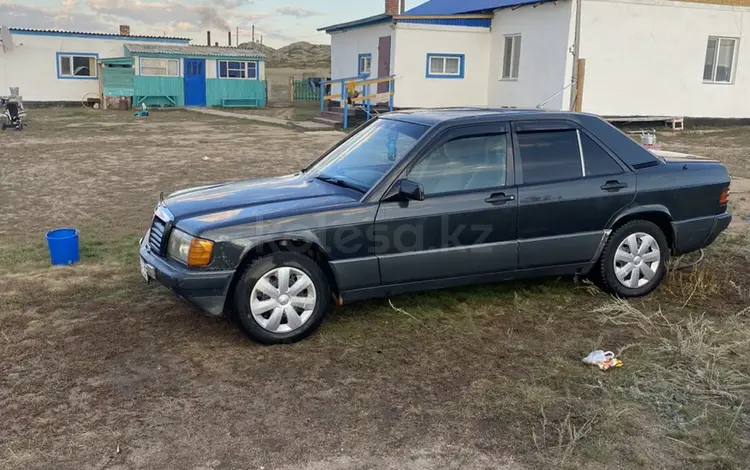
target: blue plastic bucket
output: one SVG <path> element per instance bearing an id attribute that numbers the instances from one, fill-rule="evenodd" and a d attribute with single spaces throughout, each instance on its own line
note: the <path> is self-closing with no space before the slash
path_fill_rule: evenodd
<path id="1" fill-rule="evenodd" d="M 46 235 L 51 261 L 53 265 L 68 265 L 77 263 L 79 260 L 79 234 L 76 229 L 68 228 L 62 228 L 49 231 Z"/>

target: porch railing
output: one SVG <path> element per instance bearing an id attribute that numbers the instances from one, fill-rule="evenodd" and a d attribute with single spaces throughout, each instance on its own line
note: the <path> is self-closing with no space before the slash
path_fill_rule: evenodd
<path id="1" fill-rule="evenodd" d="M 388 83 L 388 105 L 389 111 L 393 111 L 393 107 L 395 90 L 395 75 L 375 78 L 352 77 L 322 81 L 320 89 L 320 108 L 321 112 L 325 112 L 325 102 L 339 98 L 343 108 L 343 128 L 348 129 L 348 113 L 350 104 L 355 107 L 361 106 L 367 115 L 369 120 L 372 116 L 372 108 L 373 100 L 377 99 L 382 93 L 377 93 L 377 87 L 375 93 L 371 93 L 371 86 L 383 83 Z M 326 95 L 325 92 L 327 84 L 340 84 L 340 93 Z M 355 94 L 358 88 L 362 90 L 359 95 Z"/>

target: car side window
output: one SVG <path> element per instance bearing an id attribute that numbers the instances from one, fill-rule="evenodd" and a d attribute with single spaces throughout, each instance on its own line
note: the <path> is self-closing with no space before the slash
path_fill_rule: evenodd
<path id="1" fill-rule="evenodd" d="M 411 180 L 422 184 L 426 196 L 462 191 L 478 190 L 496 187 L 504 186 L 506 179 L 507 134 L 503 133 L 477 136 L 470 136 L 457 138 L 443 144 L 433 150 L 414 166 L 408 177 Z"/>
<path id="2" fill-rule="evenodd" d="M 583 132 L 580 132 L 581 144 L 581 149 L 583 153 L 585 166 L 585 173 L 587 177 L 593 177 L 619 174 L 624 171 L 601 146 Z"/>
<path id="3" fill-rule="evenodd" d="M 524 184 L 536 184 L 580 178 L 582 177 L 582 171 L 577 132 L 575 129 L 522 132 L 516 134 L 521 162 L 521 166 Z"/>

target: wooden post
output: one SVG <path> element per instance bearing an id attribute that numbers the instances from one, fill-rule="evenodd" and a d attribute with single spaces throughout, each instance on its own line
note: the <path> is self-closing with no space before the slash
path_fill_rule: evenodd
<path id="1" fill-rule="evenodd" d="M 103 83 L 103 75 L 104 65 L 101 61 L 97 61 L 98 75 L 99 96 L 100 98 L 100 109 L 105 110 L 106 108 L 106 97 L 104 96 Z"/>
<path id="2" fill-rule="evenodd" d="M 295 80 L 294 76 L 290 76 L 289 81 L 289 102 L 292 103 L 294 102 L 294 88 Z"/>
<path id="3" fill-rule="evenodd" d="M 574 111 L 581 112 L 582 110 L 584 87 L 585 75 L 585 59 L 578 59 L 577 75 L 576 80 L 575 93 Z"/>

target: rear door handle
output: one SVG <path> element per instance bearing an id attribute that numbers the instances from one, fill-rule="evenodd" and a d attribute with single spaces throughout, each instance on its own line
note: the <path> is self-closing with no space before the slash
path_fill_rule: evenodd
<path id="1" fill-rule="evenodd" d="M 497 205 L 502 205 L 508 202 L 516 200 L 514 195 L 507 195 L 504 193 L 494 193 L 484 200 L 487 203 Z"/>
<path id="2" fill-rule="evenodd" d="M 603 185 L 601 187 L 602 190 L 611 192 L 615 192 L 628 187 L 628 184 L 626 183 L 615 180 L 610 180 L 612 181 L 608 181 Z"/>

